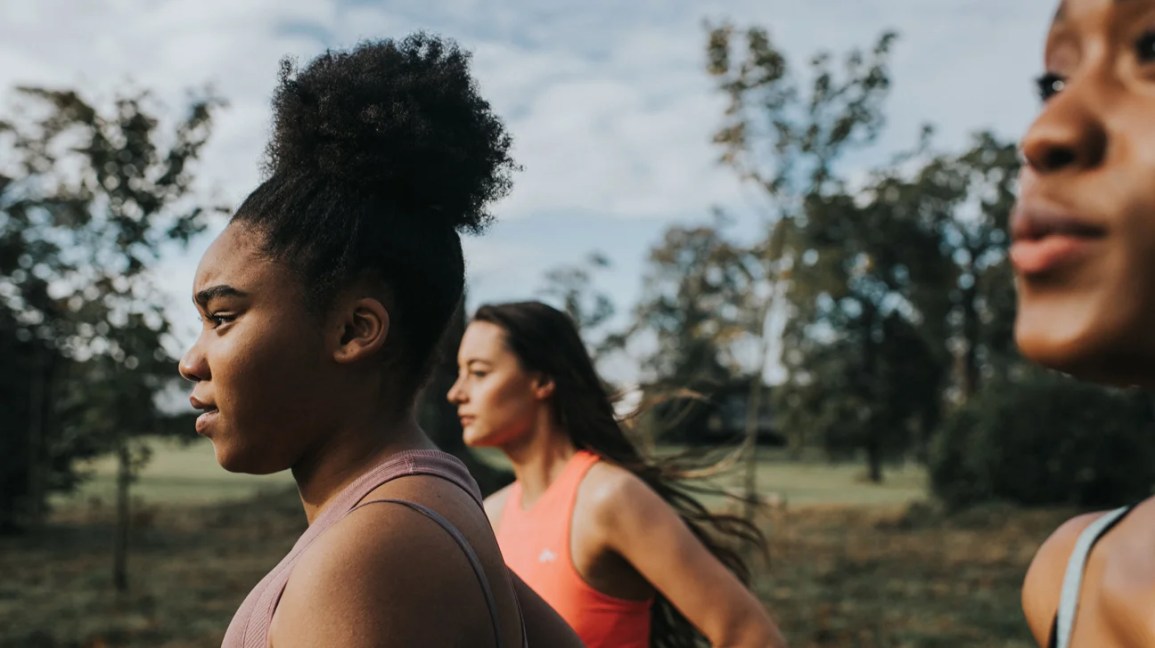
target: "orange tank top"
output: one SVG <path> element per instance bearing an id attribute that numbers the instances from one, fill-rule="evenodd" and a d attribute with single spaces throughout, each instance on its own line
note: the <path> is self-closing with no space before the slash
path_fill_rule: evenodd
<path id="1" fill-rule="evenodd" d="M 521 485 L 515 482 L 511 487 L 496 530 L 497 541 L 508 566 L 561 615 L 588 648 L 649 648 L 652 600 L 630 600 L 614 597 L 595 590 L 578 572 L 571 557 L 572 523 L 578 487 L 587 472 L 600 458 L 596 455 L 580 449 L 567 463 L 561 474 L 529 509 L 523 509 Z"/>

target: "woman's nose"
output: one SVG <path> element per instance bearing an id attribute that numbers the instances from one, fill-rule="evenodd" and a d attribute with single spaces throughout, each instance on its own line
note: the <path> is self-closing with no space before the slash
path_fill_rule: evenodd
<path id="1" fill-rule="evenodd" d="M 1098 109 L 1099 102 L 1088 94 L 1095 90 L 1089 78 L 1068 84 L 1048 101 L 1021 141 L 1021 150 L 1029 169 L 1036 174 L 1045 175 L 1067 170 L 1093 168 L 1101 163 L 1106 153 L 1108 140 L 1107 132 Z"/>
<path id="2" fill-rule="evenodd" d="M 178 371 L 183 378 L 192 382 L 198 382 L 210 379 L 210 374 L 205 354 L 201 351 L 198 339 L 182 356 L 178 364 Z"/>

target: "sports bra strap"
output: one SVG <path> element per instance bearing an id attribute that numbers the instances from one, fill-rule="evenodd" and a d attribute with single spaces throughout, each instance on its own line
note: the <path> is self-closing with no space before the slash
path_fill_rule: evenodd
<path id="1" fill-rule="evenodd" d="M 1050 645 L 1053 648 L 1069 648 L 1078 606 L 1079 596 L 1084 572 L 1089 555 L 1096 542 L 1134 508 L 1132 504 L 1111 511 L 1103 515 L 1086 527 L 1079 536 L 1070 556 L 1064 577 L 1059 604 L 1052 629 Z"/>
<path id="2" fill-rule="evenodd" d="M 423 505 L 408 500 L 385 498 L 366 501 L 356 506 L 353 511 L 369 504 L 384 503 L 393 503 L 402 505 L 425 516 L 443 528 L 457 544 L 468 560 L 482 589 L 493 628 L 496 648 L 504 648 L 495 598 L 479 558 L 468 541 L 457 527 L 439 513 Z M 528 638 L 526 632 L 525 621 L 515 594 L 515 601 L 521 626 L 522 641 L 523 648 L 528 648 Z"/>

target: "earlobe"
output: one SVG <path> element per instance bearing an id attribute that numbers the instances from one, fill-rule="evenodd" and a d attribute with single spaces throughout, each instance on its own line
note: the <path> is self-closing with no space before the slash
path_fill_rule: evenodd
<path id="1" fill-rule="evenodd" d="M 555 389 L 555 382 L 551 377 L 543 375 L 535 380 L 534 391 L 536 397 L 540 400 L 544 400 L 553 396 Z"/>
<path id="2" fill-rule="evenodd" d="M 345 363 L 357 361 L 376 354 L 384 347 L 390 328 L 390 318 L 388 312 L 379 300 L 371 298 L 362 298 L 355 301 L 346 312 L 340 324 L 341 328 L 340 337 L 333 357 L 339 362 Z"/>

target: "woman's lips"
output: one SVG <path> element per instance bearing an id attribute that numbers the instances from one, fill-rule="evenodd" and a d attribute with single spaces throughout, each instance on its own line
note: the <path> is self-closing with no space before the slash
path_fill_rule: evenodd
<path id="1" fill-rule="evenodd" d="M 190 405 L 195 409 L 203 410 L 203 413 L 195 420 L 195 429 L 198 434 L 205 435 L 209 431 L 209 427 L 213 424 L 219 414 L 219 410 L 211 403 L 198 399 L 195 395 L 190 397 Z"/>
<path id="2" fill-rule="evenodd" d="M 1023 275 L 1036 275 L 1055 270 L 1086 255 L 1089 247 L 1099 239 L 1074 235 L 1054 234 L 1037 239 L 1016 241 L 1010 248 L 1010 259 L 1016 271 Z"/>
<path id="3" fill-rule="evenodd" d="M 1042 274 L 1058 269 L 1087 255 L 1094 244 L 1106 236 L 1105 229 L 1086 220 L 1073 216 L 1064 210 L 1025 201 L 1016 208 L 1011 220 L 1011 234 L 1013 242 L 1010 249 L 1010 258 L 1013 266 L 1018 273 L 1026 276 Z"/>
<path id="4" fill-rule="evenodd" d="M 216 420 L 219 414 L 219 410 L 215 409 L 211 409 L 198 416 L 195 423 L 195 429 L 198 434 L 203 435 L 207 435 L 211 426 Z"/>

